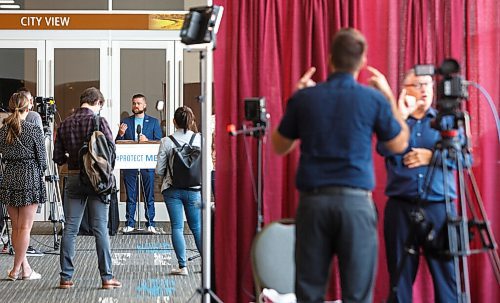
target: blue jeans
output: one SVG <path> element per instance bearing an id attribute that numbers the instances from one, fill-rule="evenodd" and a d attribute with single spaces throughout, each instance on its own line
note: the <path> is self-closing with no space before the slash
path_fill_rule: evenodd
<path id="1" fill-rule="evenodd" d="M 169 216 L 172 230 L 172 242 L 179 266 L 181 268 L 186 266 L 186 246 L 183 231 L 184 231 L 183 208 L 184 210 L 188 225 L 194 236 L 196 246 L 199 252 L 201 252 L 201 195 L 200 191 L 194 191 L 168 188 L 162 192 Z"/>
<path id="2" fill-rule="evenodd" d="M 94 193 L 92 189 L 82 184 L 78 175 L 71 175 L 65 178 L 63 210 L 65 218 L 65 227 L 63 231 L 60 250 L 60 265 L 61 269 L 60 276 L 62 280 L 66 281 L 72 279 L 74 271 L 75 243 L 86 205 L 89 205 L 88 212 L 91 229 L 95 238 L 98 261 L 98 266 L 101 278 L 104 281 L 111 280 L 113 276 L 111 268 L 112 264 L 108 230 L 108 220 L 109 204 L 103 203 L 99 197 Z"/>
<path id="3" fill-rule="evenodd" d="M 126 226 L 135 227 L 135 215 L 137 203 L 137 180 L 138 170 L 123 170 L 124 181 L 125 185 L 127 198 L 126 211 Z M 144 202 L 145 216 L 147 221 L 146 226 L 155 226 L 154 219 L 155 215 L 154 194 L 154 169 L 141 169 L 141 178 L 142 184 L 141 191 L 144 195 L 146 201 Z"/>

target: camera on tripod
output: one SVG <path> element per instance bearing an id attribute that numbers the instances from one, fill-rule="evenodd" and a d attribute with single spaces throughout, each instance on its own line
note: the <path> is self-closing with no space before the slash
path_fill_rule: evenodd
<path id="1" fill-rule="evenodd" d="M 57 111 L 55 101 L 53 97 L 35 97 L 35 101 L 36 111 L 40 114 L 42 121 L 42 123 L 44 127 L 48 127 L 53 120 L 54 116 Z"/>
<path id="2" fill-rule="evenodd" d="M 439 113 L 433 126 L 435 128 L 442 131 L 441 118 L 444 116 L 453 116 L 459 119 L 463 119 L 463 114 L 460 110 L 460 105 L 462 100 L 468 99 L 469 95 L 467 89 L 468 82 L 461 76 L 457 74 L 460 72 L 460 64 L 454 59 L 449 58 L 444 60 L 440 67 L 436 67 L 433 65 L 415 65 L 414 69 L 416 76 L 428 76 L 441 75 L 442 79 L 438 82 L 437 89 L 437 102 L 436 107 Z M 456 123 L 452 128 L 457 129 Z"/>

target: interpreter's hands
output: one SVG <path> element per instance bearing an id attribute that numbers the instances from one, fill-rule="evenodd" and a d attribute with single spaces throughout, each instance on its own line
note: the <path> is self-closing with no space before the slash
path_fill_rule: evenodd
<path id="1" fill-rule="evenodd" d="M 408 117 L 410 115 L 415 111 L 416 107 L 416 97 L 408 94 L 407 93 L 406 89 L 403 89 L 400 94 L 398 100 L 398 108 L 401 114 L 402 118 L 406 120 Z"/>
<path id="2" fill-rule="evenodd" d="M 122 123 L 119 125 L 119 129 L 118 134 L 119 136 L 123 136 L 125 133 L 128 127 L 126 123 Z"/>
<path id="3" fill-rule="evenodd" d="M 394 97 L 391 89 L 390 86 L 387 81 L 385 76 L 379 71 L 375 68 L 370 66 L 366 66 L 367 70 L 372 73 L 372 76 L 368 79 L 368 83 L 379 91 L 390 100 L 394 100 Z"/>
<path id="4" fill-rule="evenodd" d="M 430 163 L 432 156 L 432 151 L 428 149 L 422 148 L 412 148 L 411 151 L 404 155 L 403 160 L 403 164 L 407 166 L 409 168 L 413 168 L 421 166 L 427 165 Z"/>
<path id="5" fill-rule="evenodd" d="M 316 70 L 316 68 L 314 67 L 310 67 L 302 76 L 299 80 L 296 85 L 296 90 L 299 90 L 307 87 L 311 87 L 316 85 L 316 82 L 311 79 Z"/>

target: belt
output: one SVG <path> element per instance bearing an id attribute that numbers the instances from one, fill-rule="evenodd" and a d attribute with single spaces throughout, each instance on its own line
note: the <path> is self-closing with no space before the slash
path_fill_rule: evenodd
<path id="1" fill-rule="evenodd" d="M 389 198 L 395 200 L 402 202 L 410 204 L 419 205 L 426 205 L 432 203 L 443 203 L 446 201 L 442 200 L 435 201 L 425 200 L 421 200 L 420 198 L 414 197 L 408 197 L 394 196 Z"/>
<path id="2" fill-rule="evenodd" d="M 369 197 L 373 196 L 371 191 L 359 188 L 350 187 L 336 186 L 324 186 L 326 187 L 321 187 L 315 188 L 309 191 L 306 191 L 303 193 L 315 195 L 316 194 L 339 195 L 349 195 L 362 196 Z"/>

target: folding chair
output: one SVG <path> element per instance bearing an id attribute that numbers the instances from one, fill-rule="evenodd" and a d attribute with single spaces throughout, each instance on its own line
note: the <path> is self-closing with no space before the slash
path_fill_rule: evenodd
<path id="1" fill-rule="evenodd" d="M 256 295 L 257 300 L 263 288 L 268 288 L 276 290 L 279 294 L 294 293 L 294 287 L 295 266 L 294 259 L 295 227 L 293 219 L 284 219 L 270 223 L 265 226 L 259 234 L 257 234 L 252 243 L 252 264 Z"/>

